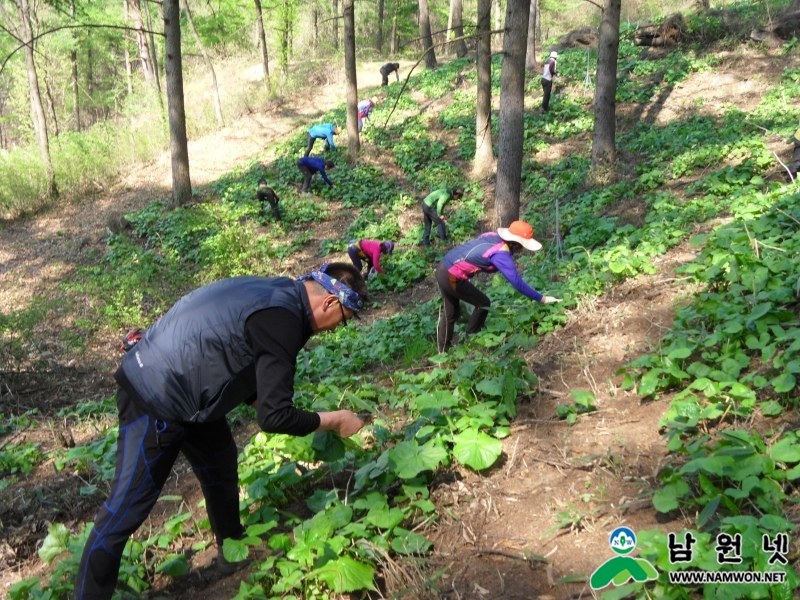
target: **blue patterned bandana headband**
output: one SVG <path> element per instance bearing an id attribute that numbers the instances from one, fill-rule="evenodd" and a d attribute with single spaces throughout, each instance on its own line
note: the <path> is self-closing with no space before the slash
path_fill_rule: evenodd
<path id="1" fill-rule="evenodd" d="M 354 312 L 355 317 L 358 318 L 358 313 L 364 308 L 364 300 L 360 295 L 342 282 L 325 273 L 329 263 L 325 263 L 318 270 L 314 270 L 309 274 L 300 277 L 297 281 L 302 281 L 313 280 L 322 285 L 324 289 L 337 297 L 342 305 Z"/>

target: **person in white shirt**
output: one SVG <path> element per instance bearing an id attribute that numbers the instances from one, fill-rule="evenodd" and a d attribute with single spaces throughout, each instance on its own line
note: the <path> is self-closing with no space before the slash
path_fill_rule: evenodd
<path id="1" fill-rule="evenodd" d="M 553 77 L 557 74 L 557 59 L 558 55 L 556 51 L 552 51 L 548 60 L 544 64 L 543 73 L 541 83 L 543 91 L 542 112 L 548 112 L 549 108 L 549 104 L 552 88 Z"/>

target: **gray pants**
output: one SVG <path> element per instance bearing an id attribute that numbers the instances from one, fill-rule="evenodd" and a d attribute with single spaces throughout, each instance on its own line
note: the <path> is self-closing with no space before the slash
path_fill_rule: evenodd
<path id="1" fill-rule="evenodd" d="M 794 147 L 791 162 L 787 166 L 791 174 L 791 179 L 797 179 L 797 175 L 800 170 L 800 142 L 797 138 L 793 138 L 794 143 Z"/>

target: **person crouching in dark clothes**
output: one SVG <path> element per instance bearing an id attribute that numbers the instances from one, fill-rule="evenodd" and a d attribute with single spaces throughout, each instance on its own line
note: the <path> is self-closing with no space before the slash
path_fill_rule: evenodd
<path id="1" fill-rule="evenodd" d="M 295 368 L 298 354 L 312 335 L 332 330 L 362 310 L 367 291 L 362 275 L 349 264 L 333 263 L 299 279 L 246 276 L 218 281 L 195 290 L 182 298 L 146 332 L 125 356 L 116 374 L 119 423 L 115 473 L 109 497 L 99 511 L 84 548 L 74 585 L 73 600 L 112 598 L 118 579 L 121 558 L 126 542 L 150 514 L 180 452 L 184 453 L 201 485 L 211 528 L 218 546 L 217 567 L 226 575 L 247 564 L 226 561 L 221 551 L 225 538 L 241 539 L 245 532 L 240 520 L 237 469 L 237 448 L 225 415 L 244 402 L 256 406 L 259 426 L 266 432 L 302 436 L 317 431 L 331 431 L 343 437 L 354 436 L 364 425 L 352 411 L 309 412 L 293 406 Z"/>
<path id="2" fill-rule="evenodd" d="M 380 68 L 380 72 L 382 77 L 382 86 L 388 86 L 388 77 L 393 71 L 396 76 L 396 81 L 399 82 L 399 71 L 400 63 L 386 63 Z"/>
<path id="3" fill-rule="evenodd" d="M 303 157 L 298 160 L 298 167 L 304 177 L 304 181 L 301 192 L 306 194 L 309 190 L 312 179 L 316 173 L 320 173 L 321 177 L 329 186 L 333 187 L 333 182 L 327 176 L 325 169 L 332 169 L 336 165 L 331 161 L 325 161 L 321 158 L 309 157 Z"/>
<path id="4" fill-rule="evenodd" d="M 800 129 L 799 127 L 793 136 L 792 140 L 794 147 L 791 162 L 788 164 L 788 168 L 791 174 L 787 177 L 787 182 L 790 183 L 797 179 L 797 175 L 800 170 Z"/>
<path id="5" fill-rule="evenodd" d="M 444 303 L 444 315 L 440 317 L 437 334 L 437 347 L 440 353 L 448 350 L 453 344 L 454 325 L 460 314 L 460 300 L 475 306 L 466 328 L 466 335 L 477 333 L 484 327 L 491 301 L 468 280 L 479 272 L 495 273 L 499 271 L 518 291 L 533 300 L 543 303 L 552 303 L 562 301 L 550 296 L 544 296 L 526 284 L 519 274 L 513 260 L 513 255 L 523 248 L 535 252 L 543 246 L 533 238 L 533 229 L 529 224 L 521 221 L 513 221 L 508 228 L 500 228 L 495 232 L 490 232 L 457 247 L 448 252 L 438 267 L 436 275 L 438 284 Z"/>
<path id="6" fill-rule="evenodd" d="M 269 186 L 264 178 L 260 178 L 258 182 L 257 198 L 261 204 L 262 212 L 266 212 L 265 202 L 269 203 L 276 221 L 281 221 L 281 216 L 280 211 L 278 206 L 279 198 L 273 189 Z"/>

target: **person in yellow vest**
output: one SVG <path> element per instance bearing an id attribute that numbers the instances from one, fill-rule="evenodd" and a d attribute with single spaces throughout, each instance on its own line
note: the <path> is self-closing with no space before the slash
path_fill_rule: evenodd
<path id="1" fill-rule="evenodd" d="M 791 183 L 797 179 L 797 174 L 800 169 L 800 126 L 793 136 L 792 141 L 794 145 L 791 162 L 789 163 L 787 167 L 790 173 L 790 177 L 787 177 L 787 181 Z"/>

